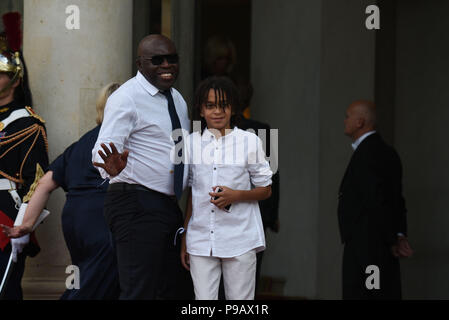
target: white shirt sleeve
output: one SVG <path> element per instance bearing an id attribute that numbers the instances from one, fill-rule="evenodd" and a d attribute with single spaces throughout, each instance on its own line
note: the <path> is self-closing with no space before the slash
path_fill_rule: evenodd
<path id="1" fill-rule="evenodd" d="M 187 185 L 188 187 L 192 187 L 193 183 L 193 176 L 192 165 L 189 165 L 188 174 Z"/>
<path id="2" fill-rule="evenodd" d="M 193 181 L 193 170 L 192 153 L 193 143 L 192 145 L 193 138 L 193 134 L 191 134 L 185 138 L 184 139 L 184 144 L 185 164 L 185 169 L 186 167 L 188 171 L 187 180 L 187 185 L 188 187 L 192 187 Z"/>
<path id="3" fill-rule="evenodd" d="M 92 161 L 102 163 L 104 162 L 97 152 L 104 149 L 101 148 L 101 143 L 108 145 L 111 141 L 120 153 L 123 152 L 124 146 L 133 129 L 137 126 L 137 113 L 135 105 L 132 99 L 125 94 L 121 93 L 117 93 L 110 96 L 107 101 L 104 113 L 104 117 L 98 138 L 92 151 Z M 103 178 L 111 178 L 107 172 L 101 168 L 97 168 Z"/>
<path id="4" fill-rule="evenodd" d="M 265 152 L 264 152 L 261 139 L 254 134 L 254 138 L 249 139 L 249 145 L 248 164 L 248 168 L 250 175 L 251 183 L 256 187 L 264 187 L 268 186 L 272 184 L 272 172 L 269 164 L 265 157 Z"/>

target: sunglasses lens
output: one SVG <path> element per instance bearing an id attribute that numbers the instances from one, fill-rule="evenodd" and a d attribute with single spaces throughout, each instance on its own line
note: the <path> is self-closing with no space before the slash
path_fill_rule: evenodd
<path id="1" fill-rule="evenodd" d="M 174 64 L 178 63 L 179 59 L 178 55 L 168 55 L 167 57 L 166 55 L 167 61 L 170 64 Z"/>
<path id="2" fill-rule="evenodd" d="M 165 61 L 166 59 L 168 64 L 177 64 L 179 60 L 179 58 L 177 54 L 173 55 L 165 55 L 153 56 L 151 59 L 152 64 L 157 66 L 160 65 Z"/>
<path id="3" fill-rule="evenodd" d="M 164 57 L 162 56 L 155 56 L 151 58 L 151 61 L 153 65 L 161 65 L 163 63 Z"/>

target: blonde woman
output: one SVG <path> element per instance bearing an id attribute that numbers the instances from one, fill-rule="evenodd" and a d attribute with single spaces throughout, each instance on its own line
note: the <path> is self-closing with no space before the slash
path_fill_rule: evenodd
<path id="1" fill-rule="evenodd" d="M 98 172 L 91 163 L 91 152 L 97 138 L 103 118 L 104 107 L 108 98 L 121 84 L 111 83 L 103 88 L 100 93 L 96 104 L 97 114 L 96 120 L 97 126 L 88 132 L 64 151 L 59 157 L 50 164 L 49 170 L 41 179 L 29 203 L 22 225 L 14 228 L 2 227 L 7 236 L 14 238 L 20 237 L 29 233 L 39 214 L 43 210 L 52 191 L 61 186 L 66 193 L 66 201 L 62 215 L 62 224 L 65 240 L 71 256 L 72 264 L 78 266 L 80 271 L 80 289 L 67 289 L 60 299 L 76 300 L 101 299 L 117 299 L 119 294 L 118 273 L 115 254 L 110 241 L 110 233 L 103 217 L 103 204 L 108 182 L 103 180 Z"/>
<path id="2" fill-rule="evenodd" d="M 228 76 L 231 74 L 236 63 L 236 50 L 234 45 L 232 41 L 226 37 L 218 35 L 214 35 L 208 39 L 205 47 L 204 54 L 204 61 L 206 76 Z"/>

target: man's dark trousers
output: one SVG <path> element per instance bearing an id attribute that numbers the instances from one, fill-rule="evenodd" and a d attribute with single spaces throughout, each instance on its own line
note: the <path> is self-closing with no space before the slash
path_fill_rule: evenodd
<path id="1" fill-rule="evenodd" d="M 176 232 L 183 224 L 182 212 L 174 198 L 142 187 L 138 190 L 117 190 L 118 188 L 110 187 L 105 200 L 105 217 L 112 233 L 117 255 L 121 293 L 119 299 L 178 299 L 182 297 L 186 277 L 179 258 L 179 252 L 181 237 L 178 237 L 176 247 L 173 242 Z"/>
<path id="2" fill-rule="evenodd" d="M 358 243 L 355 241 L 348 241 L 344 246 L 342 274 L 343 272 L 343 300 L 401 300 L 401 281 L 399 260 L 391 254 L 390 248 L 388 246 L 381 244 L 378 245 L 378 258 L 374 264 L 367 262 L 364 251 L 370 246 Z M 374 272 L 369 270 L 369 273 L 366 272 L 369 265 L 376 265 L 379 269 L 379 288 L 368 288 L 366 282 L 369 277 L 374 276 Z"/>

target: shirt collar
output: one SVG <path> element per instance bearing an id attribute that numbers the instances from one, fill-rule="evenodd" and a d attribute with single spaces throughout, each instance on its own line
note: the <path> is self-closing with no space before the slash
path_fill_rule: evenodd
<path id="1" fill-rule="evenodd" d="M 214 139 L 215 137 L 215 135 L 206 127 L 204 130 L 202 135 L 203 139 L 209 138 L 210 139 Z M 233 134 L 238 130 L 237 126 L 235 126 L 230 133 L 229 132 L 226 136 Z M 224 137 L 220 137 L 220 139 L 222 138 Z"/>
<path id="2" fill-rule="evenodd" d="M 158 89 L 153 85 L 138 71 L 136 77 L 137 81 L 142 85 L 145 90 L 153 96 L 155 96 L 159 91 L 159 89 Z"/>
<path id="3" fill-rule="evenodd" d="M 377 132 L 374 130 L 366 133 L 360 137 L 353 143 L 352 142 L 352 147 L 354 150 L 354 152 L 363 141 L 365 139 L 369 136 Z"/>

